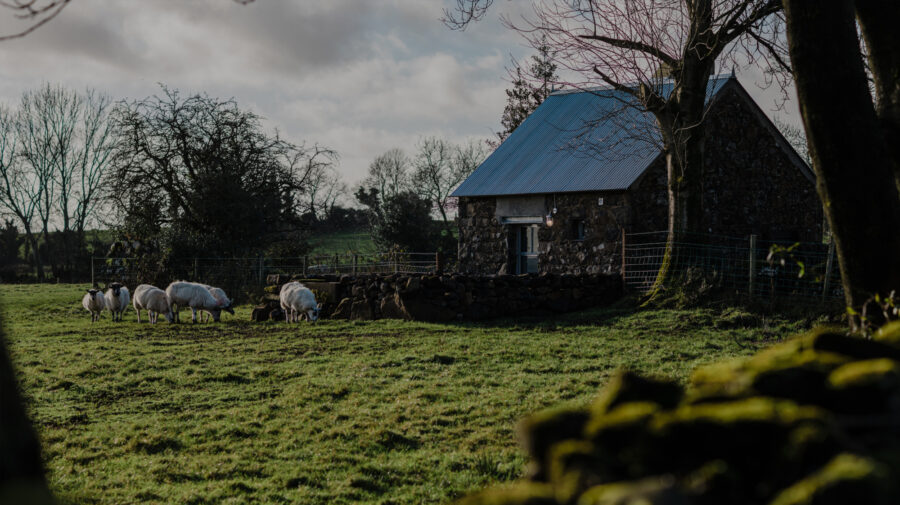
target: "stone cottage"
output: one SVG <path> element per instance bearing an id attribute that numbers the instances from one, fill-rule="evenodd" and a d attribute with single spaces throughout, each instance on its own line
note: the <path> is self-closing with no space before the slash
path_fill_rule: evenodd
<path id="1" fill-rule="evenodd" d="M 623 233 L 664 231 L 667 227 L 667 174 L 652 116 L 622 105 L 623 94 L 610 90 L 553 92 L 452 194 L 459 198 L 459 268 L 463 272 L 484 274 L 546 272 L 567 274 L 619 272 Z M 811 170 L 733 76 L 712 78 L 708 88 L 710 97 L 705 128 L 702 229 L 713 234 L 732 236 L 758 235 L 762 240 L 822 241 L 823 214 Z"/>

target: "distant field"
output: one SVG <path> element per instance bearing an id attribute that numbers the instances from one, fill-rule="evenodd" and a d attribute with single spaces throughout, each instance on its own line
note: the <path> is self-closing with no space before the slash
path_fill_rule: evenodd
<path id="1" fill-rule="evenodd" d="M 559 403 L 588 403 L 616 368 L 624 366 L 684 380 L 695 366 L 725 357 L 747 355 L 802 328 L 802 323 L 754 316 L 739 312 L 635 310 L 625 307 L 595 310 L 543 321 L 525 319 L 487 324 L 432 324 L 396 321 L 355 322 L 335 321 L 289 326 L 282 322 L 249 323 L 249 307 L 240 307 L 221 324 L 138 325 L 131 311 L 123 323 L 111 324 L 108 313 L 93 326 L 79 302 L 84 285 L 1 285 L 2 313 L 17 371 L 43 441 L 51 486 L 64 503 L 120 504 L 125 503 L 349 503 L 438 504 L 492 483 L 519 477 L 525 460 L 514 438 L 515 423 L 526 413 Z"/>
<path id="2" fill-rule="evenodd" d="M 369 232 L 356 230 L 357 231 L 345 231 L 330 233 L 314 233 L 310 239 L 312 247 L 310 254 L 343 254 L 347 253 L 366 254 L 374 253 L 377 250 Z"/>

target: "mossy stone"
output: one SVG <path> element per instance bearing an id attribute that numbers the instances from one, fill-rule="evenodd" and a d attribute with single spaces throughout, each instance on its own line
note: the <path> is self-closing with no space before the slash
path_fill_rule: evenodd
<path id="1" fill-rule="evenodd" d="M 792 434 L 798 429 L 829 431 L 830 423 L 826 413 L 815 407 L 798 405 L 789 401 L 758 397 L 731 402 L 685 405 L 669 412 L 663 412 L 653 418 L 649 424 L 653 451 L 648 453 L 647 469 L 658 473 L 698 468 L 712 460 L 723 460 L 745 478 L 745 484 L 782 478 L 779 473 L 801 471 L 798 465 L 806 467 L 823 463 L 833 452 L 819 447 L 792 447 Z M 809 461 L 808 456 L 819 457 L 819 461 Z M 817 441 L 813 437 L 800 440 Z"/>
<path id="2" fill-rule="evenodd" d="M 828 378 L 828 384 L 833 394 L 833 409 L 840 412 L 859 414 L 882 412 L 886 413 L 900 411 L 900 362 L 884 358 L 849 363 L 833 371 Z"/>
<path id="3" fill-rule="evenodd" d="M 531 477 L 537 480 L 545 479 L 548 451 L 552 445 L 563 440 L 582 438 L 585 424 L 590 416 L 586 410 L 578 408 L 556 408 L 542 411 L 525 418 L 519 425 L 518 429 L 520 442 L 532 460 Z"/>
<path id="4" fill-rule="evenodd" d="M 875 341 L 889 345 L 894 347 L 900 349 L 900 321 L 893 321 L 884 325 L 877 331 L 873 337 Z"/>
<path id="5" fill-rule="evenodd" d="M 823 405 L 827 396 L 826 378 L 831 371 L 851 361 L 852 357 L 826 349 L 837 348 L 830 333 L 812 332 L 771 347 L 745 360 L 734 361 L 703 367 L 694 372 L 687 395 L 688 402 L 696 403 L 743 398 L 760 395 L 793 400 L 804 404 Z M 820 349 L 815 349 L 818 341 L 826 342 Z"/>
<path id="6" fill-rule="evenodd" d="M 645 377 L 628 370 L 620 370 L 615 373 L 601 393 L 591 406 L 591 410 L 594 415 L 606 413 L 617 406 L 629 402 L 652 402 L 671 409 L 681 401 L 683 394 L 682 388 L 676 383 L 670 380 Z"/>
<path id="7" fill-rule="evenodd" d="M 693 503 L 676 484 L 676 480 L 671 475 L 662 475 L 634 481 L 612 483 L 595 486 L 589 489 L 578 498 L 577 505 L 688 505 Z"/>
<path id="8" fill-rule="evenodd" d="M 852 454 L 845 453 L 838 455 L 820 470 L 788 487 L 781 492 L 771 501 L 769 505 L 846 505 L 850 504 L 883 505 L 900 503 L 900 495 L 890 486 L 884 468 L 872 460 Z"/>
<path id="9" fill-rule="evenodd" d="M 548 479 L 554 488 L 558 502 L 569 503 L 585 489 L 591 486 L 605 481 L 602 475 L 598 475 L 598 471 L 602 465 L 597 461 L 595 448 L 592 443 L 576 440 L 567 440 L 555 444 L 550 450 L 548 458 Z"/>
<path id="10" fill-rule="evenodd" d="M 457 505 L 559 505 L 555 497 L 552 487 L 548 485 L 524 481 L 520 481 L 512 485 L 492 488 L 464 498 L 456 502 Z"/>

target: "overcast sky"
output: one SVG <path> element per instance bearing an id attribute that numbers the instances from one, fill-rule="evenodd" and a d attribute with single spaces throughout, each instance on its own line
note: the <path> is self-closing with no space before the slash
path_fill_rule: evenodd
<path id="1" fill-rule="evenodd" d="M 56 19 L 25 38 L 0 43 L 0 101 L 14 105 L 23 91 L 51 81 L 75 88 L 93 87 L 117 99 L 146 97 L 157 92 L 159 82 L 186 92 L 206 92 L 212 96 L 234 97 L 240 105 L 265 117 L 267 126 L 279 129 L 290 141 L 322 144 L 337 150 L 341 158 L 339 169 L 351 185 L 363 177 L 372 158 L 394 146 L 412 152 L 421 136 L 436 135 L 455 141 L 491 137 L 498 128 L 505 101 L 509 55 L 522 59 L 531 54 L 518 35 L 502 27 L 497 16 L 530 6 L 528 1 L 498 1 L 488 18 L 461 33 L 449 30 L 440 21 L 442 4 L 450 5 L 454 0 L 261 0 L 244 7 L 228 0 L 75 0 Z M 738 74 L 742 83 L 770 115 L 777 93 L 757 89 L 753 70 Z M 8 13 L 0 11 L 0 34 L 15 30 Z M 782 118 L 797 124 L 796 112 Z"/>

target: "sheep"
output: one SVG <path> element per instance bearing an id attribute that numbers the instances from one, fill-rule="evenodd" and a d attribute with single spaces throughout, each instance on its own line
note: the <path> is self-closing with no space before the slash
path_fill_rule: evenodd
<path id="1" fill-rule="evenodd" d="M 105 300 L 106 308 L 111 312 L 113 321 L 121 321 L 123 313 L 127 308 L 130 302 L 130 294 L 128 288 L 117 282 L 108 285 L 108 288 L 104 296 Z"/>
<path id="2" fill-rule="evenodd" d="M 92 323 L 99 320 L 101 313 L 105 306 L 105 301 L 103 293 L 98 289 L 88 289 L 82 300 L 83 307 L 91 313 L 91 317 Z"/>
<path id="3" fill-rule="evenodd" d="M 296 322 L 300 320 L 301 315 L 305 315 L 311 322 L 317 321 L 322 304 L 317 304 L 313 292 L 298 282 L 289 282 L 283 286 L 280 292 L 280 304 L 285 313 L 285 318 L 286 322 Z"/>
<path id="4" fill-rule="evenodd" d="M 166 293 L 173 308 L 176 321 L 180 321 L 179 313 L 181 308 L 188 305 L 192 311 L 192 322 L 197 323 L 197 310 L 210 312 L 215 322 L 219 322 L 221 312 L 224 308 L 225 302 L 217 300 L 210 292 L 205 285 L 186 281 L 174 281 L 166 288 Z"/>
<path id="5" fill-rule="evenodd" d="M 170 306 L 169 299 L 164 291 L 154 286 L 146 284 L 141 284 L 135 290 L 133 301 L 133 306 L 136 312 L 138 322 L 141 323 L 140 310 L 145 308 L 148 312 L 148 319 L 151 324 L 156 324 L 159 313 L 164 313 L 167 320 L 170 323 L 174 322 L 174 316 Z"/>
<path id="6" fill-rule="evenodd" d="M 234 316 L 234 311 L 232 307 L 233 303 L 227 296 L 224 290 L 220 288 L 206 285 L 205 286 L 210 292 L 216 300 L 222 304 L 221 310 L 227 311 Z M 203 322 L 208 322 L 209 317 L 212 313 L 204 310 L 202 316 Z"/>

